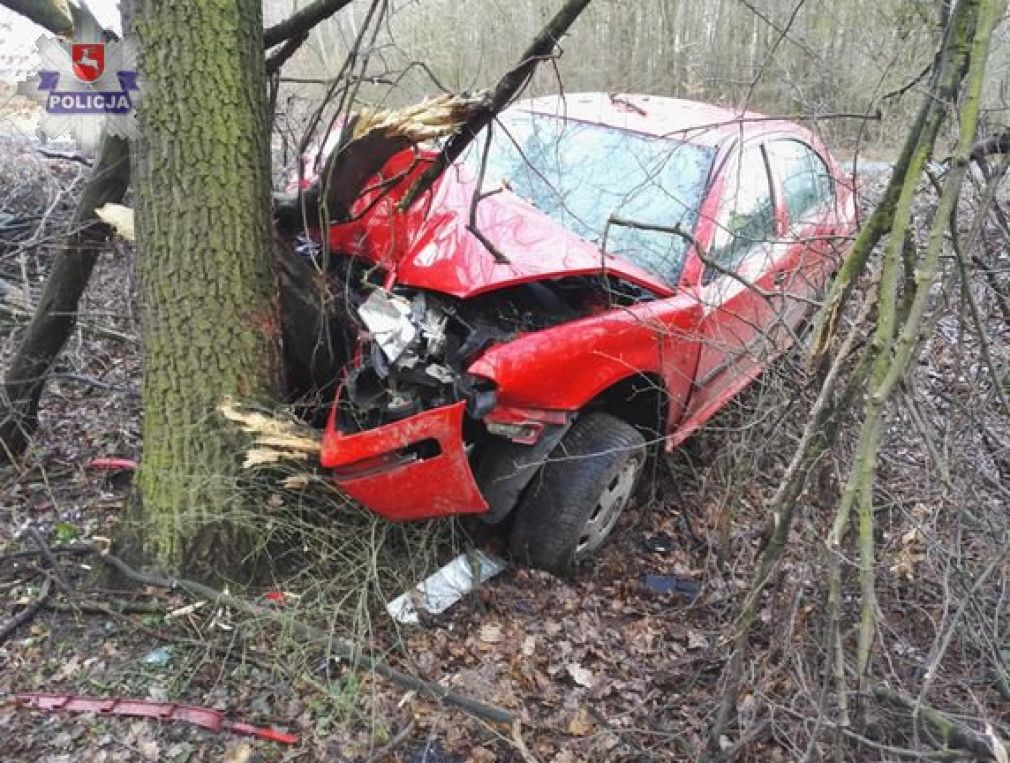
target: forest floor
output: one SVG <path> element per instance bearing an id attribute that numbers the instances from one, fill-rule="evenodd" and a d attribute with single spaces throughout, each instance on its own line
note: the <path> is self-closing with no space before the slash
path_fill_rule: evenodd
<path id="1" fill-rule="evenodd" d="M 406 528 L 389 527 L 335 496 L 272 495 L 270 525 L 300 511 L 294 536 L 302 538 L 301 563 L 264 588 L 242 592 L 250 601 L 357 641 L 367 652 L 401 669 L 514 713 L 523 722 L 511 728 L 492 726 L 339 660 L 284 627 L 172 591 L 109 584 L 92 556 L 65 554 L 57 558 L 75 593 L 53 593 L 39 614 L 0 645 L 0 699 L 30 691 L 173 701 L 222 709 L 231 720 L 276 727 L 299 737 L 293 746 L 220 734 L 178 723 L 67 713 L 46 714 L 0 705 L 0 757 L 5 761 L 401 761 L 415 763 L 462 761 L 694 760 L 705 745 L 739 606 L 748 588 L 767 522 L 762 509 L 787 461 L 810 396 L 801 356 L 788 356 L 674 457 L 659 460 L 598 560 L 569 581 L 525 569 L 509 569 L 441 615 L 410 628 L 390 620 L 383 604 L 460 551 L 464 544 L 449 522 Z M 94 457 L 140 458 L 139 358 L 130 248 L 119 244 L 100 261 L 84 304 L 79 327 L 43 397 L 40 431 L 26 457 L 0 474 L 0 624 L 35 597 L 52 570 L 40 556 L 11 556 L 34 548 L 28 527 L 52 545 L 104 544 L 121 526 L 130 495 L 130 475 L 87 468 Z M 801 499 L 803 520 L 782 569 L 780 589 L 764 599 L 737 722 L 718 744 L 748 760 L 797 760 L 803 750 L 795 729 L 808 729 L 821 704 L 817 612 L 823 592 L 820 551 L 840 472 L 830 463 Z M 930 505 L 923 483 L 932 468 L 921 447 L 889 449 L 880 470 L 889 512 L 882 522 L 881 606 L 887 613 L 888 675 L 909 676 L 931 648 L 936 587 L 922 580 Z M 25 146 L 4 145 L 0 209 L 38 217 L 32 237 L 0 249 L 0 276 L 32 300 L 54 253 L 83 168 L 69 162 L 45 162 Z M 959 652 L 940 673 L 933 693 L 967 702 L 958 682 L 970 679 L 974 710 L 996 724 L 1010 722 L 1010 708 L 978 681 L 974 657 Z M 925 376 L 943 373 L 964 339 L 940 322 Z M 23 312 L 0 312 L 0 366 L 13 349 Z M 1001 481 L 1001 464 L 978 465 Z M 655 590 L 675 582 L 673 593 Z"/>

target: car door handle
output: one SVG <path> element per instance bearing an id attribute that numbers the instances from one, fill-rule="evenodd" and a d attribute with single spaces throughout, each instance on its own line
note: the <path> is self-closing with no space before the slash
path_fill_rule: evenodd
<path id="1" fill-rule="evenodd" d="M 787 271 L 782 270 L 775 272 L 774 279 L 774 285 L 779 286 L 783 285 L 786 281 L 788 277 Z"/>

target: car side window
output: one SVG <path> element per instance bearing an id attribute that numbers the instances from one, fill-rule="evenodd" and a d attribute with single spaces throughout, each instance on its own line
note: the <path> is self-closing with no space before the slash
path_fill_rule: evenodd
<path id="1" fill-rule="evenodd" d="M 779 175 L 791 226 L 801 222 L 813 211 L 834 200 L 834 188 L 830 171 L 820 156 L 809 146 L 799 141 L 790 139 L 774 141 L 767 146 L 769 156 Z"/>
<path id="2" fill-rule="evenodd" d="M 732 155 L 727 161 L 723 194 L 715 222 L 716 231 L 707 258 L 719 266 L 707 265 L 702 283 L 710 283 L 721 275 L 721 270 L 735 270 L 748 254 L 776 238 L 775 207 L 770 184 L 769 171 L 760 145 L 751 145 Z"/>

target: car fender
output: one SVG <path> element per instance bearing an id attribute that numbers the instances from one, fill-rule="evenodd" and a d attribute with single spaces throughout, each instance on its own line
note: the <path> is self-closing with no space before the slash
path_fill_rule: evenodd
<path id="1" fill-rule="evenodd" d="M 468 368 L 469 373 L 496 382 L 500 404 L 552 410 L 577 411 L 613 385 L 642 374 L 663 378 L 670 401 L 670 419 L 676 419 L 688 395 L 696 364 L 698 347 L 695 333 L 700 307 L 691 295 L 682 296 L 613 309 L 534 333 L 524 334 L 508 342 L 493 346 Z"/>

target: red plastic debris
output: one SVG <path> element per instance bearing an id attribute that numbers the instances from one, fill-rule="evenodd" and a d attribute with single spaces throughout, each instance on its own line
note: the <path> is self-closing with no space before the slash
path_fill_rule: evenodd
<path id="1" fill-rule="evenodd" d="M 109 471 L 135 471 L 138 467 L 138 462 L 132 459 L 120 458 L 94 458 L 86 464 L 86 468 L 94 470 Z"/>
<path id="2" fill-rule="evenodd" d="M 263 594 L 263 598 L 268 601 L 276 603 L 283 604 L 286 602 L 286 594 L 280 591 L 268 591 Z"/>
<path id="3" fill-rule="evenodd" d="M 159 702 L 135 699 L 125 699 L 93 698 L 51 693 L 20 693 L 11 698 L 14 704 L 46 712 L 87 712 L 105 715 L 117 715 L 157 719 L 161 721 L 179 721 L 192 724 L 217 733 L 224 731 L 290 745 L 297 744 L 298 740 L 296 736 L 271 728 L 259 727 L 244 723 L 228 721 L 220 710 L 169 702 Z"/>

